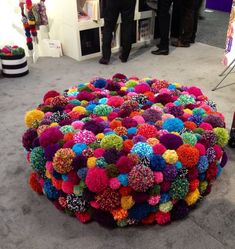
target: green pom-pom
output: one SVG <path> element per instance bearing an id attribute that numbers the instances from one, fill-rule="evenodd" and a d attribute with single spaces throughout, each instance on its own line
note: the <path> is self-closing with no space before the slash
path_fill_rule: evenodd
<path id="1" fill-rule="evenodd" d="M 170 190 L 170 196 L 174 199 L 178 200 L 180 199 L 184 199 L 184 198 L 188 192 L 189 188 L 189 184 L 187 179 L 183 178 L 177 178 L 172 184 Z"/>
<path id="2" fill-rule="evenodd" d="M 205 192 L 208 186 L 208 182 L 206 181 L 202 181 L 201 183 L 200 181 L 199 188 L 199 192 L 202 194 Z"/>
<path id="3" fill-rule="evenodd" d="M 110 96 L 114 96 L 118 95 L 117 92 L 118 91 L 111 91 L 110 94 Z"/>
<path id="4" fill-rule="evenodd" d="M 33 170 L 37 171 L 42 173 L 45 172 L 45 168 L 46 160 L 44 153 L 44 149 L 41 147 L 36 147 L 31 151 L 30 156 L 30 164 Z"/>
<path id="5" fill-rule="evenodd" d="M 119 175 L 119 171 L 115 164 L 110 164 L 106 166 L 106 171 L 109 177 L 109 178 L 113 178 L 118 176 Z"/>
<path id="6" fill-rule="evenodd" d="M 111 113 L 113 110 L 113 108 L 107 105 L 103 104 L 99 105 L 97 105 L 94 109 L 93 113 L 99 116 L 108 116 L 110 112 Z"/>
<path id="7" fill-rule="evenodd" d="M 184 144 L 189 144 L 193 146 L 197 143 L 197 139 L 196 135 L 188 132 L 186 132 L 182 134 L 182 137 Z"/>
<path id="8" fill-rule="evenodd" d="M 199 115 L 203 117 L 204 117 L 206 113 L 204 109 L 200 108 L 196 108 L 194 109 L 193 110 L 193 115 Z"/>
<path id="9" fill-rule="evenodd" d="M 155 195 L 159 195 L 160 193 L 160 185 L 156 185 L 152 187 L 149 191 L 149 195 L 152 195 L 150 196 Z"/>
<path id="10" fill-rule="evenodd" d="M 128 223 L 126 219 L 122 220 L 118 220 L 117 222 L 117 226 L 120 227 L 125 227 L 129 224 Z"/>
<path id="11" fill-rule="evenodd" d="M 171 211 L 173 207 L 173 205 L 171 201 L 168 201 L 168 202 L 160 204 L 159 206 L 159 210 L 162 212 L 167 213 Z"/>
<path id="12" fill-rule="evenodd" d="M 78 85 L 78 91 L 81 92 L 86 91 L 87 92 L 91 92 L 92 90 L 86 85 L 84 84 L 80 84 L 82 85 Z"/>
<path id="13" fill-rule="evenodd" d="M 66 125 L 62 127 L 61 126 L 60 131 L 64 134 L 71 132 L 76 132 L 76 130 L 70 125 Z"/>
<path id="14" fill-rule="evenodd" d="M 53 107 L 49 106 L 43 106 L 43 108 L 42 106 L 40 110 L 45 113 L 48 112 L 52 112 L 53 111 Z"/>
<path id="15" fill-rule="evenodd" d="M 104 158 L 105 157 L 101 157 L 97 159 L 96 162 L 96 166 L 101 167 L 99 168 L 104 168 L 107 164 L 107 163 Z"/>
<path id="16" fill-rule="evenodd" d="M 131 88 L 136 86 L 138 82 L 134 80 L 128 80 L 125 84 L 125 85 L 127 88 Z"/>
<path id="17" fill-rule="evenodd" d="M 178 99 L 177 101 L 182 105 L 193 104 L 195 103 L 195 100 L 192 96 L 188 95 L 181 95 Z"/>
<path id="18" fill-rule="evenodd" d="M 229 139 L 229 135 L 227 130 L 224 128 L 216 127 L 218 128 L 214 128 L 213 131 L 215 132 L 217 139 L 218 146 L 219 144 L 221 147 L 225 147 L 227 144 Z"/>
<path id="19" fill-rule="evenodd" d="M 80 106 L 81 102 L 80 101 L 76 99 L 71 99 L 73 100 L 69 100 L 69 103 L 73 104 L 77 106 Z"/>
<path id="20" fill-rule="evenodd" d="M 106 150 L 109 149 L 114 148 L 119 151 L 123 148 L 123 140 L 120 136 L 113 134 L 105 136 L 103 139 L 102 139 L 100 144 L 101 148 L 106 149 Z"/>
<path id="21" fill-rule="evenodd" d="M 200 128 L 197 128 L 192 131 L 196 134 L 197 133 L 201 135 L 205 134 L 204 133 L 204 129 Z"/>
<path id="22" fill-rule="evenodd" d="M 96 142 L 89 144 L 89 147 L 94 150 L 100 148 L 100 144 L 97 140 Z"/>

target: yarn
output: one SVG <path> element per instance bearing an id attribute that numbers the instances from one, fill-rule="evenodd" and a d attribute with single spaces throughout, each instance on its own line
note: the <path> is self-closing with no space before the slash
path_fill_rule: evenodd
<path id="1" fill-rule="evenodd" d="M 44 95 L 42 103 L 25 115 L 25 122 L 27 129 L 22 137 L 22 143 L 32 170 L 28 182 L 32 190 L 39 194 L 44 194 L 54 205 L 58 209 L 76 218 L 83 223 L 93 220 L 106 227 L 123 227 L 140 224 L 145 225 L 156 223 L 163 225 L 169 223 L 173 220 L 183 219 L 198 202 L 211 192 L 212 185 L 219 176 L 228 159 L 224 149 L 228 141 L 228 136 L 223 115 L 217 111 L 214 103 L 205 96 L 198 87 L 183 87 L 178 83 L 170 83 L 161 80 L 146 78 L 142 80 L 136 77 L 129 78 L 121 74 L 117 74 L 109 80 L 98 77 L 86 84 L 81 83 L 61 93 L 51 89 Z"/>

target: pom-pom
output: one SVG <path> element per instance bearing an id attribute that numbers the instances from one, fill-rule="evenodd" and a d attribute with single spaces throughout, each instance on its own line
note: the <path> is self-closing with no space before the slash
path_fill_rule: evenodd
<path id="1" fill-rule="evenodd" d="M 28 182 L 30 186 L 36 193 L 41 194 L 42 194 L 42 187 L 39 181 L 39 179 L 40 179 L 38 174 L 36 172 L 32 172 L 29 177 L 29 178 Z"/>
<path id="2" fill-rule="evenodd" d="M 105 170 L 106 169 L 96 168 L 91 168 L 93 169 L 89 169 L 87 174 L 85 182 L 89 190 L 96 193 L 103 191 L 107 187 L 109 183 L 107 174 Z"/>
<path id="3" fill-rule="evenodd" d="M 59 141 L 63 139 L 64 136 L 62 132 L 56 127 L 52 127 L 47 129 L 40 135 L 39 139 L 40 145 L 45 148 L 46 147 L 50 145 L 58 143 Z"/>
<path id="4" fill-rule="evenodd" d="M 123 145 L 123 140 L 120 136 L 112 134 L 106 136 L 102 139 L 100 144 L 101 148 L 107 149 L 111 149 L 114 148 L 118 151 L 120 151 L 122 149 Z"/>
<path id="5" fill-rule="evenodd" d="M 214 128 L 213 131 L 215 132 L 217 139 L 218 146 L 219 144 L 221 147 L 225 147 L 227 144 L 229 139 L 229 135 L 227 130 L 226 129 L 217 127 L 218 128 Z"/>
<path id="6" fill-rule="evenodd" d="M 200 192 L 199 192 L 198 188 L 196 189 L 192 192 L 189 192 L 185 198 L 185 200 L 188 206 L 191 206 L 195 204 L 198 200 L 200 196 Z"/>
<path id="7" fill-rule="evenodd" d="M 156 220 L 157 224 L 162 225 L 169 223 L 171 220 L 171 214 L 169 213 L 167 213 L 159 211 L 156 213 Z"/>
<path id="8" fill-rule="evenodd" d="M 166 147 L 166 149 L 173 150 L 175 150 L 183 144 L 183 141 L 181 137 L 177 135 L 169 133 L 170 134 L 165 134 L 160 137 L 160 143 Z"/>
<path id="9" fill-rule="evenodd" d="M 25 114 L 25 123 L 28 128 L 32 128 L 37 127 L 39 123 L 43 120 L 45 113 L 39 110 L 34 109 L 36 110 L 34 110 L 30 111 Z"/>
<path id="10" fill-rule="evenodd" d="M 171 164 L 175 164 L 178 160 L 178 156 L 175 150 L 166 150 L 162 156 L 166 162 L 166 163 Z"/>
<path id="11" fill-rule="evenodd" d="M 179 132 L 184 128 L 184 124 L 180 119 L 176 118 L 168 118 L 170 119 L 166 119 L 163 124 L 162 128 L 170 132 Z"/>

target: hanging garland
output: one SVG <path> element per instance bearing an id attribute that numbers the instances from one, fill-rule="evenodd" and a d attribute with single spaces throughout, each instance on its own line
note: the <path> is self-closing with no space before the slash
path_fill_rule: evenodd
<path id="1" fill-rule="evenodd" d="M 40 3 L 36 4 L 32 4 L 32 0 L 28 0 L 24 1 L 25 0 L 21 1 L 19 5 L 21 9 L 22 21 L 25 31 L 26 38 L 27 42 L 27 46 L 29 50 L 33 50 L 33 41 L 37 43 L 38 43 L 37 30 L 42 25 L 48 25 L 48 19 L 46 13 L 45 0 L 40 0 Z M 25 12 L 26 9 L 26 14 Z"/>

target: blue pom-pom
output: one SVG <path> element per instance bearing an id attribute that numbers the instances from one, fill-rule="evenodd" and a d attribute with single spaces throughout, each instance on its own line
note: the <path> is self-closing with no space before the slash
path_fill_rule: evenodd
<path id="1" fill-rule="evenodd" d="M 139 142 L 135 144 L 131 150 L 131 153 L 136 154 L 141 157 L 145 157 L 145 156 L 149 158 L 152 155 L 153 151 L 152 147 L 147 143 L 141 142 Z"/>
<path id="2" fill-rule="evenodd" d="M 55 179 L 60 180 L 62 179 L 62 175 L 56 171 L 54 169 L 52 173 L 52 174 Z"/>
<path id="3" fill-rule="evenodd" d="M 108 101 L 108 99 L 106 98 L 102 98 L 99 100 L 99 104 L 106 104 Z"/>
<path id="4" fill-rule="evenodd" d="M 188 120 L 193 122 L 197 124 L 198 127 L 203 121 L 203 119 L 201 115 L 196 114 L 191 116 L 190 116 Z"/>
<path id="5" fill-rule="evenodd" d="M 130 219 L 133 219 L 139 221 L 143 219 L 148 216 L 148 215 L 151 211 L 152 210 L 151 206 L 147 203 L 142 203 L 140 204 L 135 204 L 128 212 L 129 215 L 128 215 Z"/>
<path id="6" fill-rule="evenodd" d="M 90 104 L 86 106 L 87 111 L 92 112 L 93 112 L 93 111 L 96 106 L 95 104 Z"/>
<path id="7" fill-rule="evenodd" d="M 88 168 L 84 167 L 80 169 L 77 171 L 77 173 L 78 177 L 83 180 L 85 180 L 88 170 Z"/>
<path id="8" fill-rule="evenodd" d="M 172 90 L 176 89 L 176 85 L 172 84 L 169 84 L 168 89 L 170 90 Z"/>
<path id="9" fill-rule="evenodd" d="M 120 174 L 118 177 L 118 179 L 122 186 L 128 186 L 128 174 Z"/>
<path id="10" fill-rule="evenodd" d="M 104 79 L 99 79 L 95 80 L 93 84 L 95 88 L 100 88 L 100 89 L 105 87 L 107 83 L 108 82 Z"/>
<path id="11" fill-rule="evenodd" d="M 136 134 L 137 130 L 137 128 L 136 127 L 132 127 L 127 130 L 127 134 L 130 135 Z"/>
<path id="12" fill-rule="evenodd" d="M 216 177 L 218 177 L 216 178 L 220 177 L 220 176 L 222 172 L 222 168 L 220 164 L 219 163 L 217 164 L 218 170 Z"/>
<path id="13" fill-rule="evenodd" d="M 45 180 L 43 189 L 45 193 L 48 198 L 48 199 L 53 200 L 57 199 L 60 196 L 60 192 L 52 185 L 51 180 L 47 179 L 48 180 Z"/>
<path id="14" fill-rule="evenodd" d="M 87 148 L 87 145 L 83 143 L 78 143 L 80 144 L 75 144 L 72 148 L 72 149 L 75 153 L 77 155 L 81 155 L 83 151 L 83 150 Z"/>
<path id="15" fill-rule="evenodd" d="M 169 131 L 170 132 L 178 132 L 182 131 L 183 127 L 184 129 L 184 125 L 183 121 L 178 118 L 168 118 L 170 119 L 166 119 L 163 124 L 162 128 L 165 130 Z"/>
<path id="16" fill-rule="evenodd" d="M 200 173 L 198 177 L 200 181 L 201 181 L 205 180 L 206 174 L 204 173 L 201 174 Z"/>
<path id="17" fill-rule="evenodd" d="M 209 164 L 207 156 L 201 156 L 198 163 L 197 168 L 199 173 L 204 173 L 208 168 Z"/>
<path id="18" fill-rule="evenodd" d="M 160 203 L 165 203 L 169 201 L 171 197 L 170 196 L 168 193 L 162 193 L 161 196 Z"/>
<path id="19" fill-rule="evenodd" d="M 160 171 L 164 170 L 164 169 L 166 165 L 165 161 L 161 155 L 153 155 L 155 154 L 151 155 L 150 160 L 150 168 L 154 171 Z"/>
<path id="20" fill-rule="evenodd" d="M 62 180 L 64 181 L 68 181 L 68 175 L 66 174 L 62 174 Z"/>
<path id="21" fill-rule="evenodd" d="M 179 161 L 178 160 L 175 164 L 175 166 L 177 170 L 182 168 L 182 163 Z"/>

